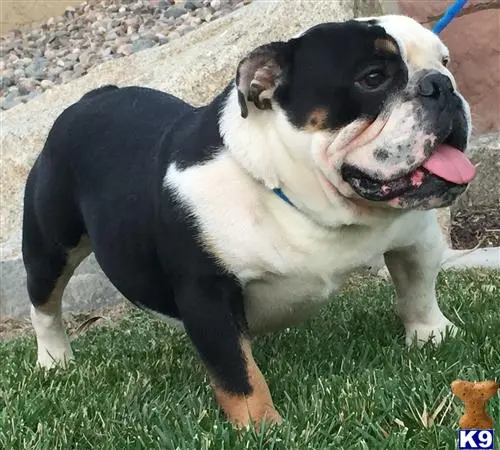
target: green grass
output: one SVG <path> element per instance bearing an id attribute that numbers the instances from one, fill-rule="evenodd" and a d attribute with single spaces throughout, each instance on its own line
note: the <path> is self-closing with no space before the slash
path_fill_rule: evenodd
<path id="1" fill-rule="evenodd" d="M 393 290 L 389 284 L 376 280 L 363 281 L 362 286 L 352 287 L 337 297 L 320 316 L 299 327 L 258 339 L 254 346 L 254 354 L 269 383 L 276 404 L 285 421 L 282 426 L 265 430 L 235 431 L 225 421 L 214 400 L 204 372 L 187 337 L 137 310 L 128 313 L 118 325 L 111 327 L 95 327 L 73 342 L 77 362 L 68 369 L 44 373 L 34 369 L 35 345 L 33 335 L 0 343 L 0 448 L 9 450 L 102 449 L 321 449 L 455 449 L 457 419 L 462 415 L 462 403 L 450 395 L 450 382 L 457 378 L 479 380 L 500 378 L 500 277 L 495 272 L 448 272 L 439 277 L 440 304 L 451 319 L 465 330 L 459 337 L 446 340 L 439 348 L 405 349 L 402 326 L 391 308 Z M 500 403 L 498 396 L 489 402 L 489 411 L 497 424 L 497 437 L 500 433 Z M 432 425 L 424 427 L 421 417 L 425 409 L 431 415 L 444 399 L 446 403 Z"/>

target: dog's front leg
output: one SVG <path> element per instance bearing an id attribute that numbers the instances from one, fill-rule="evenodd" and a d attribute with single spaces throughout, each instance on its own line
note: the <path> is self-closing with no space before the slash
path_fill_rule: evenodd
<path id="1" fill-rule="evenodd" d="M 210 376 L 217 400 L 230 421 L 237 427 L 253 424 L 258 426 L 264 421 L 268 423 L 278 423 L 282 420 L 274 407 L 268 386 L 252 355 L 250 341 L 248 337 L 243 301 L 243 294 L 239 284 L 225 276 L 211 277 L 199 277 L 194 280 L 185 281 L 176 291 L 176 300 L 186 330 L 204 363 Z"/>
<path id="2" fill-rule="evenodd" d="M 456 330 L 455 326 L 442 314 L 436 299 L 435 286 L 445 247 L 444 239 L 438 225 L 437 220 L 432 220 L 429 224 L 416 243 L 410 246 L 389 251 L 385 255 L 385 261 L 396 289 L 396 309 L 404 323 L 406 331 L 406 341 L 408 345 L 415 341 L 420 345 L 432 338 L 434 343 L 439 343 L 447 332 L 453 334 Z"/>

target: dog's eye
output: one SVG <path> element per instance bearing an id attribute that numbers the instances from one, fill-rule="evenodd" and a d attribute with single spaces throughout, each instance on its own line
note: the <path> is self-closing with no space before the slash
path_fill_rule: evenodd
<path id="1" fill-rule="evenodd" d="M 445 68 L 449 64 L 449 60 L 450 60 L 448 56 L 446 56 L 442 58 L 442 64 Z"/>
<path id="2" fill-rule="evenodd" d="M 359 84 L 366 89 L 376 89 L 386 81 L 388 77 L 386 72 L 382 70 L 378 69 L 377 70 L 373 70 L 365 75 L 359 80 Z"/>

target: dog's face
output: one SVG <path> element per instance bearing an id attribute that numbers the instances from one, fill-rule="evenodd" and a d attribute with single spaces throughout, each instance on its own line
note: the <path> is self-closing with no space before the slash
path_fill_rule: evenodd
<path id="1" fill-rule="evenodd" d="M 378 18 L 322 24 L 312 28 L 292 40 L 259 47 L 239 64 L 236 81 L 242 117 L 269 111 L 284 118 L 293 133 L 308 134 L 311 139 L 310 152 L 324 189 L 334 195 L 367 200 L 387 207 L 426 209 L 449 205 L 464 190 L 475 174 L 475 168 L 464 155 L 470 133 L 470 111 L 467 103 L 457 91 L 454 79 L 446 67 L 449 57 L 448 51 L 438 37 L 411 19 L 403 16 L 386 16 Z"/>

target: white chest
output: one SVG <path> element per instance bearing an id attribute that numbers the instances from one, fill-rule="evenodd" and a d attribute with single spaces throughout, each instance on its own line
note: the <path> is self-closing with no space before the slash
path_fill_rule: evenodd
<path id="1" fill-rule="evenodd" d="M 316 314 L 333 296 L 341 287 L 346 277 L 355 270 L 369 268 L 376 259 L 380 258 L 384 250 L 380 246 L 385 244 L 381 235 L 379 239 L 369 238 L 361 233 L 354 235 L 347 234 L 333 235 L 326 239 L 304 239 L 284 233 L 280 237 L 288 237 L 287 244 L 279 240 L 266 242 L 269 258 L 266 260 L 250 258 L 246 260 L 246 269 L 236 272 L 244 287 L 247 320 L 251 331 L 256 334 L 279 329 L 294 325 Z M 265 245 L 261 239 L 260 246 Z"/>
<path id="2" fill-rule="evenodd" d="M 172 165 L 165 178 L 169 188 L 174 189 L 196 217 L 205 245 L 229 271 L 237 276 L 244 287 L 247 319 L 252 332 L 258 333 L 289 326 L 301 321 L 317 312 L 341 286 L 348 274 L 363 267 L 367 268 L 404 234 L 408 233 L 407 224 L 394 224 L 390 219 L 376 227 L 353 226 L 328 229 L 318 225 L 241 172 L 225 159 L 216 162 L 179 171 Z M 402 234 L 396 230 L 406 230 Z"/>

